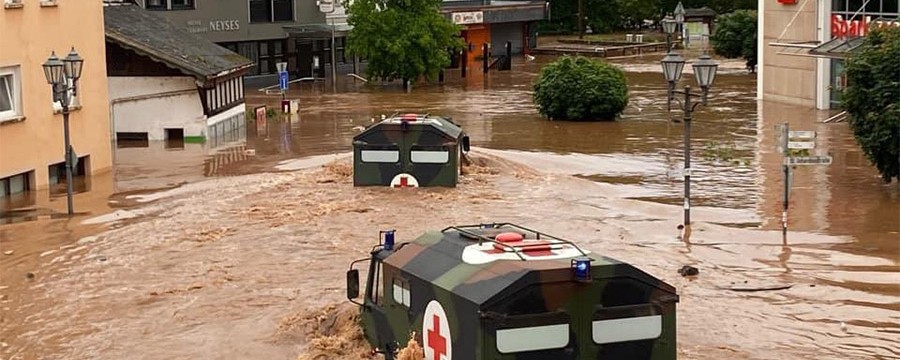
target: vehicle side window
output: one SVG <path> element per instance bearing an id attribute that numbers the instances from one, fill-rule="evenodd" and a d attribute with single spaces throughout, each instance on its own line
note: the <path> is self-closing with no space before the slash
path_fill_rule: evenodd
<path id="1" fill-rule="evenodd" d="M 371 146 L 360 150 L 360 158 L 362 162 L 369 163 L 395 163 L 399 162 L 400 156 L 399 147 L 395 146 Z"/>
<path id="2" fill-rule="evenodd" d="M 392 286 L 393 292 L 393 299 L 396 304 L 402 305 L 408 308 L 410 305 L 410 290 L 408 282 L 400 278 L 394 277 Z"/>
<path id="3" fill-rule="evenodd" d="M 662 316 L 660 310 L 650 304 L 641 304 L 600 308 L 593 316 L 592 323 L 592 339 L 597 344 L 606 344 L 659 338 L 662 334 Z"/>
<path id="4" fill-rule="evenodd" d="M 374 281 L 373 286 L 373 290 L 370 296 L 371 300 L 376 304 L 381 305 L 383 296 L 382 271 L 382 265 L 380 261 L 376 261 L 374 268 L 375 273 L 373 277 Z"/>
<path id="5" fill-rule="evenodd" d="M 410 159 L 413 163 L 434 164 L 446 164 L 449 160 L 449 149 L 444 146 L 415 146 L 411 148 Z"/>

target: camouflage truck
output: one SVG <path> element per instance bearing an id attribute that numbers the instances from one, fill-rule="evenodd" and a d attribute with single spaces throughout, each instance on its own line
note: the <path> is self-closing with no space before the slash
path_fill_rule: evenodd
<path id="1" fill-rule="evenodd" d="M 439 186 L 456 187 L 460 173 L 461 157 L 469 148 L 469 138 L 457 124 L 453 123 L 450 119 L 436 116 L 413 114 L 393 115 L 369 127 L 353 138 L 354 157 L 353 162 L 353 176 L 354 186 L 365 186 L 376 185 L 396 187 Z"/>
<path id="2" fill-rule="evenodd" d="M 399 347 L 413 337 L 421 344 L 427 360 L 588 359 L 676 359 L 676 304 L 679 298 L 672 286 L 628 264 L 584 250 L 572 242 L 513 224 L 503 223 L 447 227 L 440 231 L 427 232 L 413 241 L 395 245 L 394 231 L 383 232 L 370 257 L 354 261 L 347 273 L 347 297 L 361 307 L 360 320 L 367 341 L 387 359 L 393 359 Z M 354 265 L 369 261 L 364 297 L 359 302 L 359 272 Z"/>

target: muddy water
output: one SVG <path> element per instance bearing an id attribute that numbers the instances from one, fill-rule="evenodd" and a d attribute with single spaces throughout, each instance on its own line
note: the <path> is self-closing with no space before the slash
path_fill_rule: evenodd
<path id="1" fill-rule="evenodd" d="M 515 64 L 514 72 L 485 75 L 475 72 L 464 80 L 451 73 L 446 86 L 424 85 L 407 94 L 397 86 L 374 90 L 350 81 L 340 81 L 336 95 L 327 83 L 305 83 L 292 89 L 290 97 L 301 99 L 302 113 L 288 121 L 271 121 L 262 135 L 249 128 L 246 144 L 225 152 L 190 143 L 177 153 L 161 145 L 116 149 L 117 170 L 75 200 L 85 214 L 69 221 L 48 218 L 0 227 L 0 249 L 15 253 L 0 257 L 2 307 L 0 353 L 6 358 L 290 358 L 303 351 L 308 340 L 293 319 L 302 318 L 313 308 L 341 302 L 343 264 L 363 253 L 360 232 L 374 233 L 381 227 L 396 227 L 407 235 L 442 226 L 446 222 L 411 224 L 406 220 L 426 212 L 450 222 L 513 220 L 582 241 L 596 251 L 631 262 L 677 286 L 683 298 L 679 310 L 679 350 L 684 358 L 892 358 L 900 356 L 896 341 L 900 328 L 900 191 L 896 185 L 883 185 L 851 139 L 847 125 L 819 123 L 828 114 L 752 100 L 755 81 L 731 62 L 718 77 L 709 106 L 695 114 L 692 193 L 696 231 L 688 244 L 676 239 L 681 204 L 682 124 L 670 121 L 681 113 L 665 111 L 664 90 L 654 57 L 628 63 L 631 103 L 621 121 L 605 123 L 552 122 L 539 118 L 530 100 L 530 84 L 545 59 Z M 544 176 L 506 167 L 507 173 L 476 176 L 457 191 L 424 191 L 426 198 L 447 203 L 452 211 L 415 195 L 351 188 L 345 174 L 284 173 L 232 178 L 226 176 L 271 170 L 289 159 L 349 152 L 351 138 L 374 117 L 400 111 L 428 112 L 450 116 L 463 125 L 482 155 L 528 163 Z M 780 156 L 774 150 L 774 125 L 790 120 L 792 129 L 819 131 L 818 148 L 835 156 L 832 166 L 797 168 L 793 185 L 788 244 L 782 244 L 779 228 L 782 187 Z M 739 293 L 720 289 L 744 281 L 751 285 L 792 284 L 790 291 Z M 217 178 L 143 199 L 129 191 L 168 187 L 209 177 Z M 687 262 L 701 268 L 701 277 L 691 282 L 673 272 Z M 38 199 L 34 207 L 50 213 L 63 209 L 65 199 Z M 276 104 L 277 98 L 250 95 L 247 102 Z M 94 238 L 100 227 L 114 229 Z M 83 223 L 111 210 L 115 213 Z"/>

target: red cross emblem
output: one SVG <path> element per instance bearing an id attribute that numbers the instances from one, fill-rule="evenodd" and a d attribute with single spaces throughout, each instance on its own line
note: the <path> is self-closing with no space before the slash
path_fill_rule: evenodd
<path id="1" fill-rule="evenodd" d="M 449 321 L 443 308 L 437 300 L 431 300 L 426 307 L 422 324 L 423 344 L 425 355 L 425 360 L 452 360 L 452 339 Z"/>
<path id="2" fill-rule="evenodd" d="M 400 178 L 399 184 L 394 185 L 395 189 L 396 188 L 408 187 L 409 185 L 408 181 L 408 177 L 404 176 Z"/>
<path id="3" fill-rule="evenodd" d="M 434 355 L 434 359 L 440 359 L 442 355 L 446 355 L 447 347 L 446 340 L 447 339 L 440 334 L 440 319 L 436 313 L 432 318 L 433 326 L 433 330 L 429 329 L 427 334 L 428 340 L 428 346 L 432 351 Z"/>

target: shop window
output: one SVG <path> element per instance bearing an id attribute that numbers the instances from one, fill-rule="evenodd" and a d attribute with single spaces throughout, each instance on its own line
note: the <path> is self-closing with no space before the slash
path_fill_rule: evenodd
<path id="1" fill-rule="evenodd" d="M 31 171 L 3 178 L 0 178 L 0 198 L 9 197 L 13 195 L 24 193 L 31 189 L 31 181 L 35 173 Z"/>
<path id="2" fill-rule="evenodd" d="M 146 9 L 151 10 L 179 10 L 194 9 L 195 7 L 194 0 L 146 0 Z"/>
<path id="3" fill-rule="evenodd" d="M 19 68 L 18 66 L 15 67 L 0 67 L 0 122 L 11 120 L 16 120 L 22 116 L 21 101 L 20 95 L 21 91 Z"/>
<path id="4" fill-rule="evenodd" d="M 265 22 L 274 22 L 293 21 L 293 0 L 250 0 L 250 22 L 254 22 L 258 23 Z"/>

